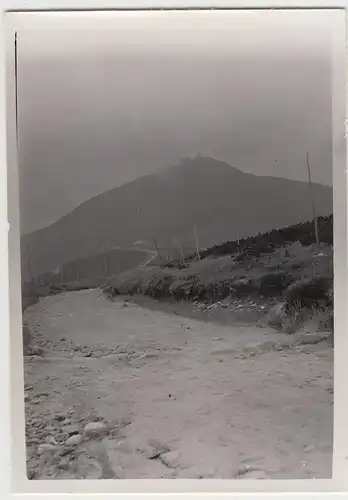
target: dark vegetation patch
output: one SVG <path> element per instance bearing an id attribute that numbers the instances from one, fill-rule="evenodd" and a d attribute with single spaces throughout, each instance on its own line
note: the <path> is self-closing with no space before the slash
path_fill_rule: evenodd
<path id="1" fill-rule="evenodd" d="M 239 251 L 243 254 L 254 256 L 259 256 L 266 253 L 270 253 L 280 248 L 291 244 L 298 241 L 302 246 L 310 246 L 315 242 L 315 238 L 313 221 L 306 222 L 280 229 L 275 229 L 269 232 L 251 237 L 235 241 L 224 242 L 223 244 L 214 246 L 202 253 L 203 258 L 210 256 L 218 256 L 237 253 Z M 333 246 L 333 214 L 326 217 L 318 217 L 318 225 L 321 243 Z"/>
<path id="2" fill-rule="evenodd" d="M 241 262 L 245 261 L 248 257 L 258 257 L 265 254 L 271 253 L 282 247 L 285 247 L 295 242 L 299 242 L 303 246 L 311 246 L 315 241 L 315 237 L 313 221 L 305 222 L 279 229 L 275 229 L 271 231 L 246 238 L 243 238 L 239 240 L 227 241 L 200 252 L 200 258 L 204 259 L 208 257 L 217 257 L 227 255 L 234 255 L 236 259 Z M 333 246 L 333 214 L 325 217 L 318 217 L 318 226 L 321 244 Z M 176 260 L 165 265 L 165 267 L 182 267 L 184 263 L 180 260 Z M 185 264 L 197 259 L 196 252 L 185 259 Z"/>

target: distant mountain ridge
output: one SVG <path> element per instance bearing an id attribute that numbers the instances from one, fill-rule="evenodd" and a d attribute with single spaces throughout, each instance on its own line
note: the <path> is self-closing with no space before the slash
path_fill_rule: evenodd
<path id="1" fill-rule="evenodd" d="M 22 237 L 22 267 L 23 279 L 27 271 L 29 258 L 32 275 L 50 271 L 66 262 L 107 251 L 114 247 L 130 247 L 140 240 L 149 248 L 154 248 L 154 238 L 159 244 L 168 246 L 194 246 L 194 226 L 196 229 L 200 247 L 208 247 L 227 241 L 295 224 L 312 218 L 312 210 L 308 183 L 273 177 L 264 177 L 245 173 L 224 162 L 208 158 L 198 157 L 194 159 L 185 159 L 181 163 L 158 174 L 148 175 L 101 194 L 85 202 L 52 225 Z M 313 183 L 313 189 L 318 215 L 327 215 L 333 212 L 333 188 Z"/>

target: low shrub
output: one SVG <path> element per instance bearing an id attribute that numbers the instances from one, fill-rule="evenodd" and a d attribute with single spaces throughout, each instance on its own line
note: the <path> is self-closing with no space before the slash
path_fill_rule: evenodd
<path id="1" fill-rule="evenodd" d="M 301 308 L 309 308 L 327 306 L 331 306 L 331 296 L 332 284 L 328 278 L 321 276 L 314 276 L 297 281 L 291 284 L 287 289 L 284 295 L 284 301 L 286 305 L 286 309 L 288 310 L 292 307 Z"/>
<path id="2" fill-rule="evenodd" d="M 257 281 L 259 291 L 262 295 L 266 295 L 277 296 L 281 295 L 286 288 L 291 284 L 293 280 L 292 276 L 288 273 L 283 271 L 276 271 L 263 274 Z"/>
<path id="3" fill-rule="evenodd" d="M 233 281 L 230 286 L 229 289 L 231 295 L 237 297 L 249 296 L 249 295 L 258 288 L 255 286 L 255 282 L 252 278 L 244 277 L 240 277 L 240 278 L 233 280 Z"/>

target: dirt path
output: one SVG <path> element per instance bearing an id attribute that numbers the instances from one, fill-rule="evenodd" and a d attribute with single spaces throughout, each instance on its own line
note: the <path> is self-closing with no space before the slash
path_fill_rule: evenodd
<path id="1" fill-rule="evenodd" d="M 145 267 L 150 265 L 157 257 L 157 256 L 156 252 L 149 250 L 148 251 L 148 256 L 146 260 L 139 266 L 141 267 Z"/>
<path id="2" fill-rule="evenodd" d="M 44 351 L 44 357 L 25 357 L 28 475 L 32 478 L 251 478 L 291 479 L 331 477 L 333 400 L 332 391 L 333 354 L 327 343 L 274 350 L 274 345 L 290 339 L 267 329 L 223 326 L 180 317 L 159 311 L 151 311 L 123 301 L 109 301 L 98 289 L 64 294 L 47 298 L 25 311 L 25 320 Z M 94 431 L 86 424 L 96 422 Z"/>
<path id="3" fill-rule="evenodd" d="M 151 264 L 151 263 L 157 256 L 157 252 L 151 249 L 134 247 L 129 248 L 121 247 L 120 247 L 116 246 L 118 247 L 113 247 L 113 250 L 121 250 L 123 251 L 128 250 L 132 252 L 137 251 L 146 254 L 146 256 L 140 263 L 137 267 L 145 267 Z"/>

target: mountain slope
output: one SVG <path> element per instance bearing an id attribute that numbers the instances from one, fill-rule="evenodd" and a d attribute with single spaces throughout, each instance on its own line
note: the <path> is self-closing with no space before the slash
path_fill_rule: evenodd
<path id="1" fill-rule="evenodd" d="M 310 219 L 312 215 L 308 184 L 279 178 L 257 176 L 244 173 L 225 163 L 209 158 L 197 158 L 193 160 L 185 160 L 179 165 L 159 174 L 144 176 L 132 182 L 92 198 L 52 225 L 22 238 L 23 278 L 27 268 L 28 254 L 31 258 L 31 274 L 52 270 L 58 265 L 75 259 L 102 252 L 116 246 L 129 247 L 140 239 L 153 248 L 153 237 L 166 246 L 179 245 L 194 246 L 194 225 L 196 226 L 200 247 L 207 247 L 221 242 L 289 225 Z M 332 191 L 330 187 L 313 184 L 318 215 L 327 215 L 333 211 Z"/>

